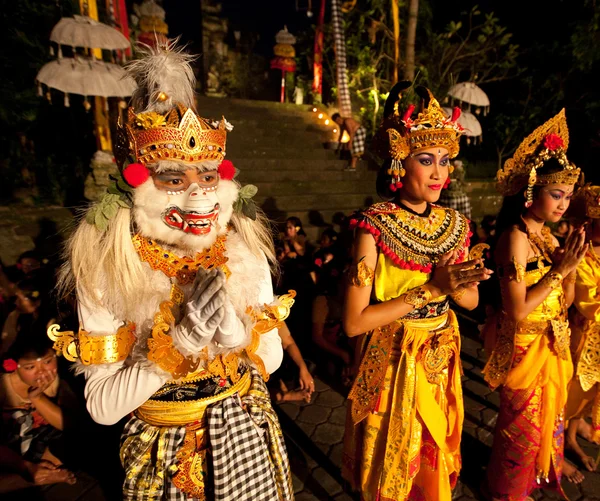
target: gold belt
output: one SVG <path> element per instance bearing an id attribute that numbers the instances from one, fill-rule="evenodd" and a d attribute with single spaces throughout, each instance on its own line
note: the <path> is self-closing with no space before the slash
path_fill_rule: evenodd
<path id="1" fill-rule="evenodd" d="M 237 393 L 242 397 L 248 392 L 251 382 L 250 371 L 246 371 L 235 384 L 222 392 L 212 396 L 196 400 L 186 401 L 160 401 L 151 399 L 147 401 L 135 411 L 136 417 L 154 426 L 184 426 L 203 421 L 207 407 L 221 400 Z"/>

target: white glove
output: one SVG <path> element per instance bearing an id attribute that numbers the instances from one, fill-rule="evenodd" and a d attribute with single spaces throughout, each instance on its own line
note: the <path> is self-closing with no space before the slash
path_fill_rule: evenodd
<path id="1" fill-rule="evenodd" d="M 191 296 L 185 306 L 182 320 L 173 330 L 172 336 L 174 344 L 186 355 L 195 355 L 210 342 L 215 334 L 217 328 L 223 320 L 225 312 L 223 306 L 225 302 L 225 293 L 223 289 L 225 282 L 224 273 L 212 271 L 208 273 L 199 272 L 194 283 Z"/>
<path id="2" fill-rule="evenodd" d="M 246 328 L 242 321 L 238 318 L 234 308 L 230 300 L 226 298 L 222 307 L 224 314 L 220 324 L 217 328 L 214 336 L 214 340 L 226 348 L 233 348 L 241 344 L 244 340 L 246 336 Z"/>

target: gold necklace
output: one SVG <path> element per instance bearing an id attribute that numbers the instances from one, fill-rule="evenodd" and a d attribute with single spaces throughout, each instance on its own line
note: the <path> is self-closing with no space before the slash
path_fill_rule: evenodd
<path id="1" fill-rule="evenodd" d="M 132 237 L 133 244 L 140 257 L 141 260 L 147 262 L 153 270 L 160 270 L 167 276 L 171 278 L 175 277 L 180 285 L 184 285 L 193 282 L 199 269 L 202 268 L 206 270 L 221 268 L 228 277 L 230 273 L 226 265 L 228 259 L 224 254 L 226 249 L 225 244 L 227 236 L 223 235 L 218 236 L 215 242 L 208 251 L 197 253 L 195 257 L 191 258 L 186 256 L 180 257 L 158 245 L 155 241 L 137 234 Z"/>
<path id="2" fill-rule="evenodd" d="M 552 263 L 552 256 L 556 248 L 556 246 L 553 241 L 551 237 L 551 233 L 549 228 L 544 225 L 541 230 L 542 236 L 531 232 L 527 224 L 523 221 L 526 229 L 526 233 L 529 241 L 535 245 L 538 250 L 542 255 L 548 262 Z"/>

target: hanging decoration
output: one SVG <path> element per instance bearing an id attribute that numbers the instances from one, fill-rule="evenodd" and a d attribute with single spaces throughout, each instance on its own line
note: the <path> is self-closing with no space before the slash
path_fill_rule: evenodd
<path id="1" fill-rule="evenodd" d="M 345 39 L 340 0 L 332 0 L 332 23 L 334 39 L 334 45 L 336 65 L 338 104 L 339 112 L 343 117 L 348 117 L 352 116 L 351 96 L 348 83 Z M 351 5 L 352 2 L 345 2 Z M 353 4 L 348 7 L 352 8 Z"/>
<path id="2" fill-rule="evenodd" d="M 295 54 L 295 50 L 293 46 L 296 42 L 296 38 L 287 30 L 287 25 L 284 29 L 279 31 L 276 36 L 276 44 L 274 48 L 275 57 L 271 60 L 270 69 L 277 69 L 282 71 L 280 102 L 285 102 L 285 76 L 286 72 L 294 73 L 296 69 Z"/>
<path id="3" fill-rule="evenodd" d="M 316 26 L 315 35 L 313 66 L 313 74 L 312 93 L 314 102 L 318 103 L 322 103 L 322 90 L 323 68 L 323 49 L 324 27 L 324 21 L 326 0 L 321 0 L 319 10 L 319 15 Z"/>

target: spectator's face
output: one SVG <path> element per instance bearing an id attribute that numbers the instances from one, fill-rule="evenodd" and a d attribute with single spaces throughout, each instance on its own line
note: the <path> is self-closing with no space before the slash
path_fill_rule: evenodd
<path id="1" fill-rule="evenodd" d="M 300 227 L 296 226 L 291 222 L 287 220 L 286 227 L 286 232 L 287 236 L 291 238 L 295 237 L 298 233 Z"/>
<path id="2" fill-rule="evenodd" d="M 31 314 L 35 312 L 38 308 L 40 304 L 38 300 L 32 299 L 22 291 L 16 291 L 16 308 L 22 313 L 27 314 Z"/>
<path id="3" fill-rule="evenodd" d="M 17 361 L 18 365 L 17 372 L 21 380 L 26 384 L 30 386 L 36 386 L 41 375 L 45 372 L 50 372 L 55 378 L 57 371 L 57 363 L 56 356 L 50 348 L 43 357 L 35 358 L 29 356 L 21 358 Z"/>
<path id="4" fill-rule="evenodd" d="M 558 226 L 557 230 L 560 235 L 566 236 L 569 230 L 569 225 L 567 221 L 561 221 Z"/>
<path id="5" fill-rule="evenodd" d="M 449 158 L 447 149 L 439 147 L 435 147 L 422 150 L 408 157 L 404 162 L 406 171 L 406 175 L 401 179 L 403 184 L 402 193 L 409 196 L 417 203 L 424 201 L 432 203 L 437 201 L 440 197 L 441 191 L 449 175 Z"/>
<path id="6" fill-rule="evenodd" d="M 24 258 L 20 260 L 20 265 L 22 272 L 26 275 L 28 275 L 41 267 L 40 263 L 37 259 L 33 258 Z"/>
<path id="7" fill-rule="evenodd" d="M 321 238 L 321 247 L 328 247 L 332 245 L 332 242 L 329 236 L 327 235 L 323 235 Z"/>
<path id="8" fill-rule="evenodd" d="M 547 222 L 558 222 L 566 211 L 570 204 L 571 198 L 573 194 L 574 185 L 556 184 L 550 184 L 541 188 L 534 200 L 530 210 L 537 218 Z"/>

